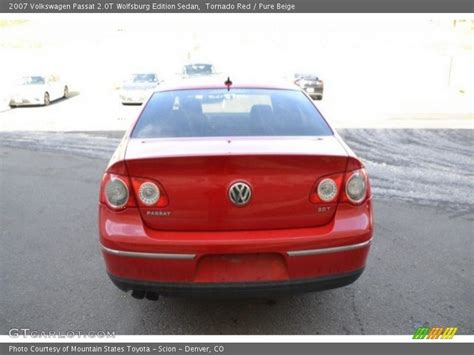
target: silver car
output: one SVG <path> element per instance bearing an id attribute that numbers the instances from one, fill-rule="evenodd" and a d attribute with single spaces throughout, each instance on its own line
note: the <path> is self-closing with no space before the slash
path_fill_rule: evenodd
<path id="1" fill-rule="evenodd" d="M 135 73 L 137 74 L 132 74 L 130 78 L 123 84 L 120 93 L 120 97 L 122 104 L 142 104 L 149 94 L 158 86 L 160 82 L 156 73 Z"/>
<path id="2" fill-rule="evenodd" d="M 312 99 L 317 100 L 322 100 L 324 91 L 324 83 L 317 75 L 311 74 L 295 74 L 295 79 L 294 83 L 303 89 Z"/>
<path id="3" fill-rule="evenodd" d="M 31 75 L 22 77 L 18 83 L 14 88 L 9 101 L 10 107 L 24 106 L 29 105 L 42 105 L 47 106 L 53 101 L 62 98 L 67 98 L 69 95 L 69 87 L 62 81 L 58 75 L 51 74 L 49 75 Z"/>

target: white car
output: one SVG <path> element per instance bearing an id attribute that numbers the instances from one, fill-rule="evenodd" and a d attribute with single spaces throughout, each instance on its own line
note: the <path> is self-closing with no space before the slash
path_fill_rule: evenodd
<path id="1" fill-rule="evenodd" d="M 58 75 L 32 75 L 28 76 L 24 76 L 15 87 L 13 94 L 11 95 L 9 105 L 13 107 L 29 105 L 42 105 L 47 106 L 53 101 L 62 98 L 67 98 L 69 95 L 69 90 L 67 85 L 60 79 Z"/>
<path id="2" fill-rule="evenodd" d="M 123 85 L 120 92 L 120 97 L 122 104 L 142 104 L 143 102 L 148 96 L 160 83 L 157 73 L 136 73 L 131 75 L 131 76 Z"/>

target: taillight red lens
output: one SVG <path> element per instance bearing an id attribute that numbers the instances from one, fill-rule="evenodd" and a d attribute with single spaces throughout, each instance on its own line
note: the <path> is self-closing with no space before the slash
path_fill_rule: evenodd
<path id="1" fill-rule="evenodd" d="M 343 177 L 343 173 L 322 177 L 317 181 L 311 192 L 310 197 L 310 202 L 317 204 L 322 204 L 327 203 L 336 202 L 338 198 L 339 192 L 341 189 Z"/>
<path id="2" fill-rule="evenodd" d="M 163 207 L 167 206 L 169 201 L 166 193 L 164 189 L 160 183 L 151 179 L 135 178 L 131 178 L 134 191 L 137 197 L 138 204 L 144 207 Z"/>

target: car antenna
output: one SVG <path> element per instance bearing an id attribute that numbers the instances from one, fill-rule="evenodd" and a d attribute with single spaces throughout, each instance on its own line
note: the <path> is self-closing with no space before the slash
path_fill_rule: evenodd
<path id="1" fill-rule="evenodd" d="M 232 82 L 230 79 L 230 77 L 228 77 L 226 81 L 224 83 L 227 88 L 228 91 L 230 91 L 230 88 L 233 83 Z"/>

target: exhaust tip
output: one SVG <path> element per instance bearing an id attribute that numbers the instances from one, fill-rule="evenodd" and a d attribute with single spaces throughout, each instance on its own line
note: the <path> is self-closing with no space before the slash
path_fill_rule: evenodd
<path id="1" fill-rule="evenodd" d="M 136 290 L 132 290 L 131 296 L 134 298 L 139 299 L 143 299 L 145 296 L 145 291 Z"/>
<path id="2" fill-rule="evenodd" d="M 145 298 L 146 296 L 146 299 L 153 301 L 157 301 L 159 298 L 159 294 L 155 292 L 147 292 Z"/>

